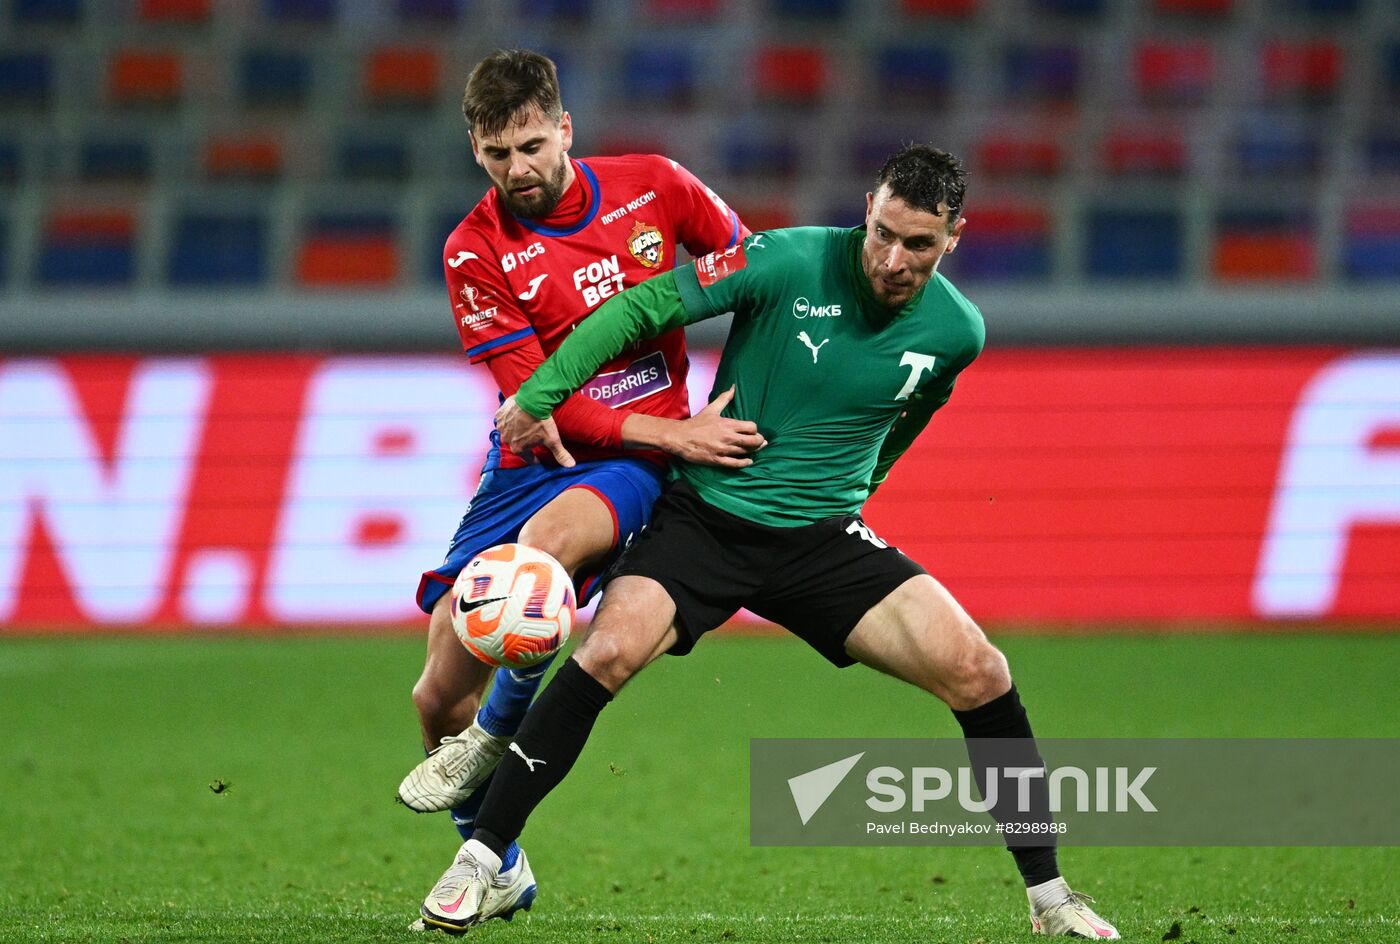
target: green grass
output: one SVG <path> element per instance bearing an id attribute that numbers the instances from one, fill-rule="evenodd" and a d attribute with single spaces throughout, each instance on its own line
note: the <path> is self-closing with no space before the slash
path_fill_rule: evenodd
<path id="1" fill-rule="evenodd" d="M 421 664 L 421 642 L 402 638 L 0 640 L 0 941 L 148 941 L 365 942 L 422 940 L 404 930 L 458 843 L 444 817 L 414 815 L 391 802 L 397 781 L 419 757 L 409 691 Z M 956 723 L 933 699 L 859 668 L 838 672 L 786 637 L 718 638 L 684 660 L 666 659 L 643 675 L 606 711 L 577 769 L 540 810 L 524 839 L 542 888 L 535 911 L 508 925 L 497 921 L 473 933 L 487 942 L 852 941 L 1029 941 L 1023 895 L 1006 852 L 987 848 L 877 849 L 751 848 L 747 842 L 747 754 L 749 737 L 957 736 Z M 1395 681 L 1400 665 L 1400 636 L 1167 636 L 1002 639 L 1037 730 L 1042 736 L 1400 736 Z M 1400 849 L 1070 849 L 1061 856 L 1068 878 L 1095 898 L 1129 940 L 1158 942 L 1179 923 L 1181 942 L 1400 941 Z"/>

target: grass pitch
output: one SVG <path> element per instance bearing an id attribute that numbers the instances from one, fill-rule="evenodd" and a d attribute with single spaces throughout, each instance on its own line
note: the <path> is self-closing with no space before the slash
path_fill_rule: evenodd
<path id="1" fill-rule="evenodd" d="M 0 653 L 0 942 L 407 942 L 418 904 L 458 845 L 445 816 L 416 816 L 391 801 L 400 776 L 420 757 L 409 691 L 422 662 L 419 640 L 395 638 L 2 640 Z M 867 941 L 1029 942 L 1024 897 L 1009 855 L 997 849 L 752 849 L 747 843 L 747 754 L 749 737 L 958 736 L 952 716 L 933 699 L 858 667 L 837 672 L 792 639 L 776 637 L 710 637 L 686 660 L 666 659 L 643 674 L 604 714 L 579 766 L 539 811 L 523 839 L 542 887 L 534 912 L 472 932 L 482 942 Z M 1160 636 L 1001 639 L 1040 736 L 1400 737 L 1400 636 Z M 1400 849 L 1125 849 L 1069 848 L 1060 857 L 1070 882 L 1093 895 L 1129 941 L 1224 942 L 1400 941 Z"/>

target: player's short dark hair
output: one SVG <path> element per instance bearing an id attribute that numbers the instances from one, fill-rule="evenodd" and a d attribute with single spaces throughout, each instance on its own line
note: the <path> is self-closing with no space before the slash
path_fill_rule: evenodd
<path id="1" fill-rule="evenodd" d="M 966 174 L 962 163 L 950 153 L 928 145 L 909 144 L 887 160 L 877 175 L 876 188 L 888 185 L 891 195 L 899 198 L 911 207 L 938 215 L 941 202 L 949 212 L 948 225 L 950 229 L 961 216 L 966 188 Z"/>
<path id="2" fill-rule="evenodd" d="M 553 121 L 561 120 L 563 113 L 557 71 L 554 61 L 543 55 L 529 50 L 512 49 L 496 51 L 481 61 L 470 74 L 463 96 L 463 114 L 474 135 L 497 135 L 519 118 L 523 110 L 533 105 Z"/>

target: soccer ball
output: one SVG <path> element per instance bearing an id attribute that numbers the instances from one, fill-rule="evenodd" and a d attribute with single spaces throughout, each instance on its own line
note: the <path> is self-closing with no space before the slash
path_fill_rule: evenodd
<path id="1" fill-rule="evenodd" d="M 575 594 L 569 574 L 555 558 L 539 550 L 522 544 L 504 544 L 489 549 L 476 556 L 460 571 L 451 591 L 452 626 L 461 642 L 476 658 L 490 665 L 518 669 L 531 667 L 548 658 L 568 641 L 575 618 Z"/>

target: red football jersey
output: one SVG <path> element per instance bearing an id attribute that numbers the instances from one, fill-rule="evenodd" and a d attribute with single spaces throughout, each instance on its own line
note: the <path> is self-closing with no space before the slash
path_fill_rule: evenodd
<path id="1" fill-rule="evenodd" d="M 473 363 L 487 362 L 504 394 L 510 395 L 581 320 L 614 294 L 675 266 L 678 243 L 696 256 L 727 248 L 748 234 L 733 211 L 712 191 L 677 163 L 660 155 L 631 155 L 572 160 L 576 179 L 551 216 L 536 220 L 517 218 L 504 207 L 494 186 L 448 238 L 444 250 L 445 279 L 462 343 Z M 688 417 L 687 362 L 682 330 L 634 345 L 610 363 L 553 414 L 563 437 L 579 461 L 623 454 L 620 428 L 629 411 L 680 419 Z M 523 462 L 501 447 L 501 466 L 514 468 Z"/>

